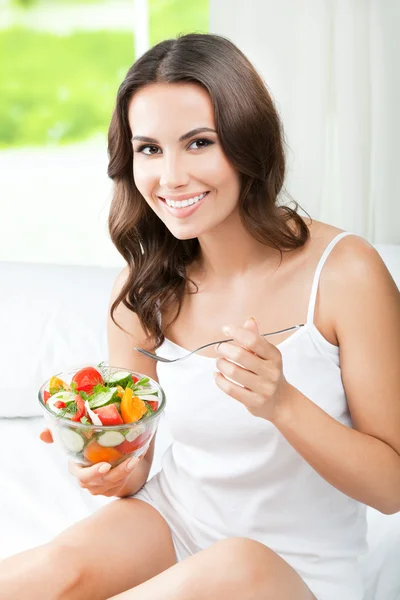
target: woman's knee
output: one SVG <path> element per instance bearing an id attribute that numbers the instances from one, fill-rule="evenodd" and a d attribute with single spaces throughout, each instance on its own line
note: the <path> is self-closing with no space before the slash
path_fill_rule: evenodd
<path id="1" fill-rule="evenodd" d="M 280 598 L 290 598 L 295 597 L 299 600 L 310 600 L 315 598 L 299 575 L 275 552 L 263 544 L 252 539 L 239 537 L 223 539 L 214 546 L 227 572 L 232 574 L 238 587 L 248 593 L 250 597 L 259 600 L 268 600 Z"/>
<path id="2" fill-rule="evenodd" d="M 273 564 L 278 557 L 273 551 L 263 544 L 257 541 L 248 538 L 240 537 L 227 538 L 218 542 L 215 546 L 226 569 L 240 579 L 244 585 L 258 586 L 262 587 L 269 578 L 273 568 Z"/>

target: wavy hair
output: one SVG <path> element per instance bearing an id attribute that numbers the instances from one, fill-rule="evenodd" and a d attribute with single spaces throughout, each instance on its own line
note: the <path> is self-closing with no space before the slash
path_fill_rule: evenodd
<path id="1" fill-rule="evenodd" d="M 114 313 L 120 302 L 136 313 L 154 348 L 158 348 L 164 340 L 164 331 L 178 318 L 188 281 L 186 267 L 201 255 L 198 238 L 183 240 L 175 238 L 138 191 L 133 176 L 133 151 L 131 141 L 132 134 L 128 120 L 128 106 L 134 94 L 148 84 L 187 82 L 198 84 L 207 91 L 213 104 L 216 129 L 221 146 L 228 160 L 239 174 L 240 190 L 238 205 L 240 217 L 245 228 L 257 241 L 283 252 L 303 246 L 309 237 L 308 227 L 298 213 L 298 205 L 295 201 L 293 208 L 280 202 L 285 173 L 284 137 L 280 118 L 264 82 L 253 66 L 240 50 L 226 38 L 212 34 L 190 34 L 160 42 L 133 63 L 119 89 L 108 133 L 108 175 L 115 184 L 109 216 L 109 231 L 113 243 L 128 264 L 128 278 L 110 309 L 112 321 L 119 327 L 114 318 Z M 178 309 L 170 324 L 161 324 L 157 314 L 172 301 Z"/>

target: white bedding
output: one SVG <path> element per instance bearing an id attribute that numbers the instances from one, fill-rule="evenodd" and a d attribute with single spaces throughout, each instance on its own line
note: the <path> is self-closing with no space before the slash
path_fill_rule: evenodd
<path id="1" fill-rule="evenodd" d="M 42 417 L 0 419 L 0 557 L 5 557 L 48 541 L 64 529 L 80 519 L 84 518 L 103 505 L 114 500 L 98 496 L 94 497 L 79 487 L 75 479 L 68 473 L 66 456 L 57 447 L 45 444 L 38 437 L 44 422 Z M 400 515 L 385 516 L 370 509 L 369 514 L 369 529 L 370 553 L 362 559 L 367 592 L 364 600 L 400 600 Z M 158 433 L 154 462 L 150 476 L 160 468 L 161 458 L 171 439 L 166 424 L 162 423 Z"/>

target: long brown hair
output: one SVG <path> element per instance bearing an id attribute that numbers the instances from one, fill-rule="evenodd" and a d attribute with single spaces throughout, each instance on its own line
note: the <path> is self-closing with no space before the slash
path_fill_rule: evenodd
<path id="1" fill-rule="evenodd" d="M 164 330 L 178 317 L 188 281 L 186 267 L 200 256 L 199 239 L 180 240 L 175 238 L 139 193 L 133 177 L 133 151 L 131 141 L 132 134 L 128 120 L 128 106 L 133 95 L 144 86 L 158 82 L 168 83 L 189 82 L 200 85 L 209 93 L 214 109 L 216 130 L 224 153 L 240 177 L 239 213 L 243 224 L 255 239 L 282 252 L 303 246 L 309 236 L 309 229 L 297 212 L 298 204 L 283 206 L 280 200 L 285 173 L 284 137 L 279 115 L 261 77 L 241 51 L 226 38 L 212 34 L 190 34 L 161 42 L 149 50 L 133 64 L 119 88 L 108 135 L 108 147 L 109 159 L 108 174 L 115 184 L 109 219 L 109 230 L 112 241 L 128 264 L 129 272 L 126 282 L 111 307 L 111 317 L 115 324 L 114 312 L 121 302 L 137 314 L 144 329 L 152 340 L 153 347 L 158 348 L 164 339 Z M 171 323 L 161 326 L 156 314 L 172 301 L 177 306 L 177 312 Z"/>

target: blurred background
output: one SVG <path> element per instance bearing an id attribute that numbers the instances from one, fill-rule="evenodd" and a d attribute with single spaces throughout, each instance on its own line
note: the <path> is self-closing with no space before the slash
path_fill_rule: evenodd
<path id="1" fill-rule="evenodd" d="M 0 0 L 0 260 L 77 265 L 119 266 L 124 264 L 108 237 L 107 220 L 113 185 L 107 177 L 107 131 L 119 85 L 133 61 L 158 41 L 184 32 L 212 32 L 227 36 L 245 52 L 262 75 L 282 115 L 288 146 L 288 173 L 286 186 L 290 194 L 314 217 L 359 234 L 373 243 L 400 244 L 400 169 L 397 146 L 400 135 L 400 72 L 398 68 L 400 13 L 399 0 L 183 0 Z"/>

